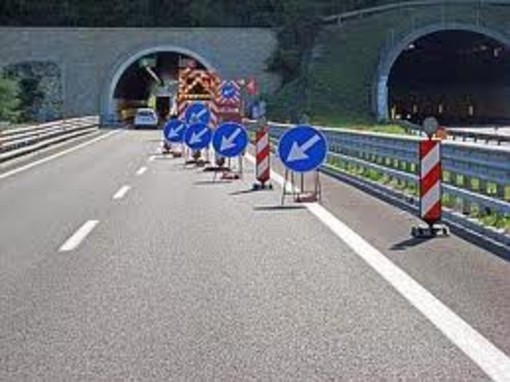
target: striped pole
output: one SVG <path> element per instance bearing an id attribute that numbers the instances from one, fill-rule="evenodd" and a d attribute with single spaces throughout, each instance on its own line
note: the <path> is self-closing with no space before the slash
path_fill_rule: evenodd
<path id="1" fill-rule="evenodd" d="M 420 216 L 430 227 L 441 219 L 441 178 L 442 174 L 441 167 L 441 141 L 437 139 L 429 139 L 420 142 L 419 148 L 420 164 Z"/>
<path id="2" fill-rule="evenodd" d="M 256 176 L 257 180 L 261 183 L 261 187 L 264 188 L 265 184 L 270 178 L 270 144 L 268 131 L 267 126 L 262 126 L 256 133 Z"/>

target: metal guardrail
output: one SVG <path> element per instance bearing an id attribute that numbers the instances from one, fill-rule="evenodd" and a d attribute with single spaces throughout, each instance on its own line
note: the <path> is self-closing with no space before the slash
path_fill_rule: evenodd
<path id="1" fill-rule="evenodd" d="M 88 116 L 86 117 L 69 119 L 56 121 L 39 125 L 20 128 L 7 129 L 0 131 L 0 163 L 38 150 L 61 142 L 94 132 L 98 126 L 98 118 L 94 116 Z"/>
<path id="2" fill-rule="evenodd" d="M 505 143 L 510 143 L 510 134 L 502 134 L 498 132 L 498 129 L 502 129 L 506 131 L 507 128 L 498 126 L 492 127 L 493 132 L 488 132 L 486 127 L 474 127 L 460 128 L 448 126 L 444 126 L 445 131 L 448 139 L 454 141 L 459 140 L 463 142 L 470 142 L 486 144 L 495 143 L 498 145 Z M 410 134 L 420 136 L 426 135 L 422 131 L 422 127 L 407 121 L 399 120 L 391 122 L 401 126 Z"/>
<path id="3" fill-rule="evenodd" d="M 482 145 L 449 141 L 442 141 L 443 193 L 449 200 L 449 208 L 467 216 L 476 209 L 482 214 L 493 213 L 503 216 L 510 216 L 510 147 Z M 362 173 L 372 171 L 387 178 L 385 183 L 395 183 L 399 189 L 408 190 L 413 198 L 417 196 L 419 163 L 418 146 L 422 138 L 414 136 L 403 136 L 379 133 L 363 132 L 345 129 L 320 128 L 328 138 L 329 150 L 326 168 L 329 172 L 347 170 L 358 173 Z M 290 125 L 270 123 L 270 138 L 276 141 Z M 510 236 L 504 234 L 503 230 L 498 230 L 499 234 L 504 235 L 510 245 Z M 254 124 L 248 124 L 250 130 L 254 130 Z"/>
<path id="4" fill-rule="evenodd" d="M 458 139 L 464 141 L 471 140 L 476 143 L 481 142 L 488 144 L 491 142 L 495 142 L 497 145 L 501 145 L 503 143 L 510 143 L 510 135 L 497 134 L 496 130 L 493 134 L 485 131 L 466 130 L 446 128 L 448 134 L 448 138 L 454 140 Z"/>

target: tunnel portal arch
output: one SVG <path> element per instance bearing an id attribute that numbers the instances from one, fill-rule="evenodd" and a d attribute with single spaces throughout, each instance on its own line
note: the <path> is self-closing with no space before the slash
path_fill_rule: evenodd
<path id="1" fill-rule="evenodd" d="M 400 56 L 410 44 L 424 37 L 438 32 L 455 31 L 471 32 L 485 36 L 494 40 L 510 48 L 510 37 L 498 31 L 484 27 L 476 25 L 460 23 L 439 23 L 420 28 L 413 31 L 397 41 L 388 49 L 382 52 L 379 62 L 373 87 L 373 111 L 379 121 L 387 121 L 390 119 L 389 104 L 389 82 L 391 70 Z"/>
<path id="2" fill-rule="evenodd" d="M 213 71 L 218 71 L 205 56 L 187 48 L 174 45 L 158 45 L 145 48 L 130 53 L 118 61 L 111 72 L 108 76 L 105 82 L 104 89 L 102 93 L 101 108 L 101 125 L 110 125 L 117 121 L 117 115 L 115 100 L 115 91 L 123 75 L 128 69 L 132 65 L 142 58 L 148 56 L 160 53 L 171 53 L 178 54 L 192 58 L 208 70 Z"/>

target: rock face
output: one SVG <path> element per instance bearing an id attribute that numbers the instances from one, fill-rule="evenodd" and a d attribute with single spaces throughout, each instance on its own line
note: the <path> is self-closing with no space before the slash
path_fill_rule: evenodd
<path id="1" fill-rule="evenodd" d="M 22 117 L 27 120 L 44 122 L 61 118 L 63 114 L 63 103 L 62 80 L 61 70 L 58 65 L 52 62 L 28 61 L 7 66 L 4 70 L 8 76 L 15 78 L 19 81 L 20 91 L 20 95 L 22 106 Z"/>

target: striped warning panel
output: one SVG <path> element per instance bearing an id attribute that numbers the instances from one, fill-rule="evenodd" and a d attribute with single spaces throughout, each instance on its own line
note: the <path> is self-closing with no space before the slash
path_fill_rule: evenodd
<path id="1" fill-rule="evenodd" d="M 270 176 L 270 142 L 267 127 L 263 127 L 256 132 L 256 176 L 257 180 L 263 184 L 269 180 Z"/>
<path id="2" fill-rule="evenodd" d="M 433 139 L 420 142 L 419 152 L 420 158 L 420 215 L 423 220 L 429 224 L 433 224 L 441 219 L 441 178 L 442 174 L 441 167 L 441 149 L 440 140 Z"/>

